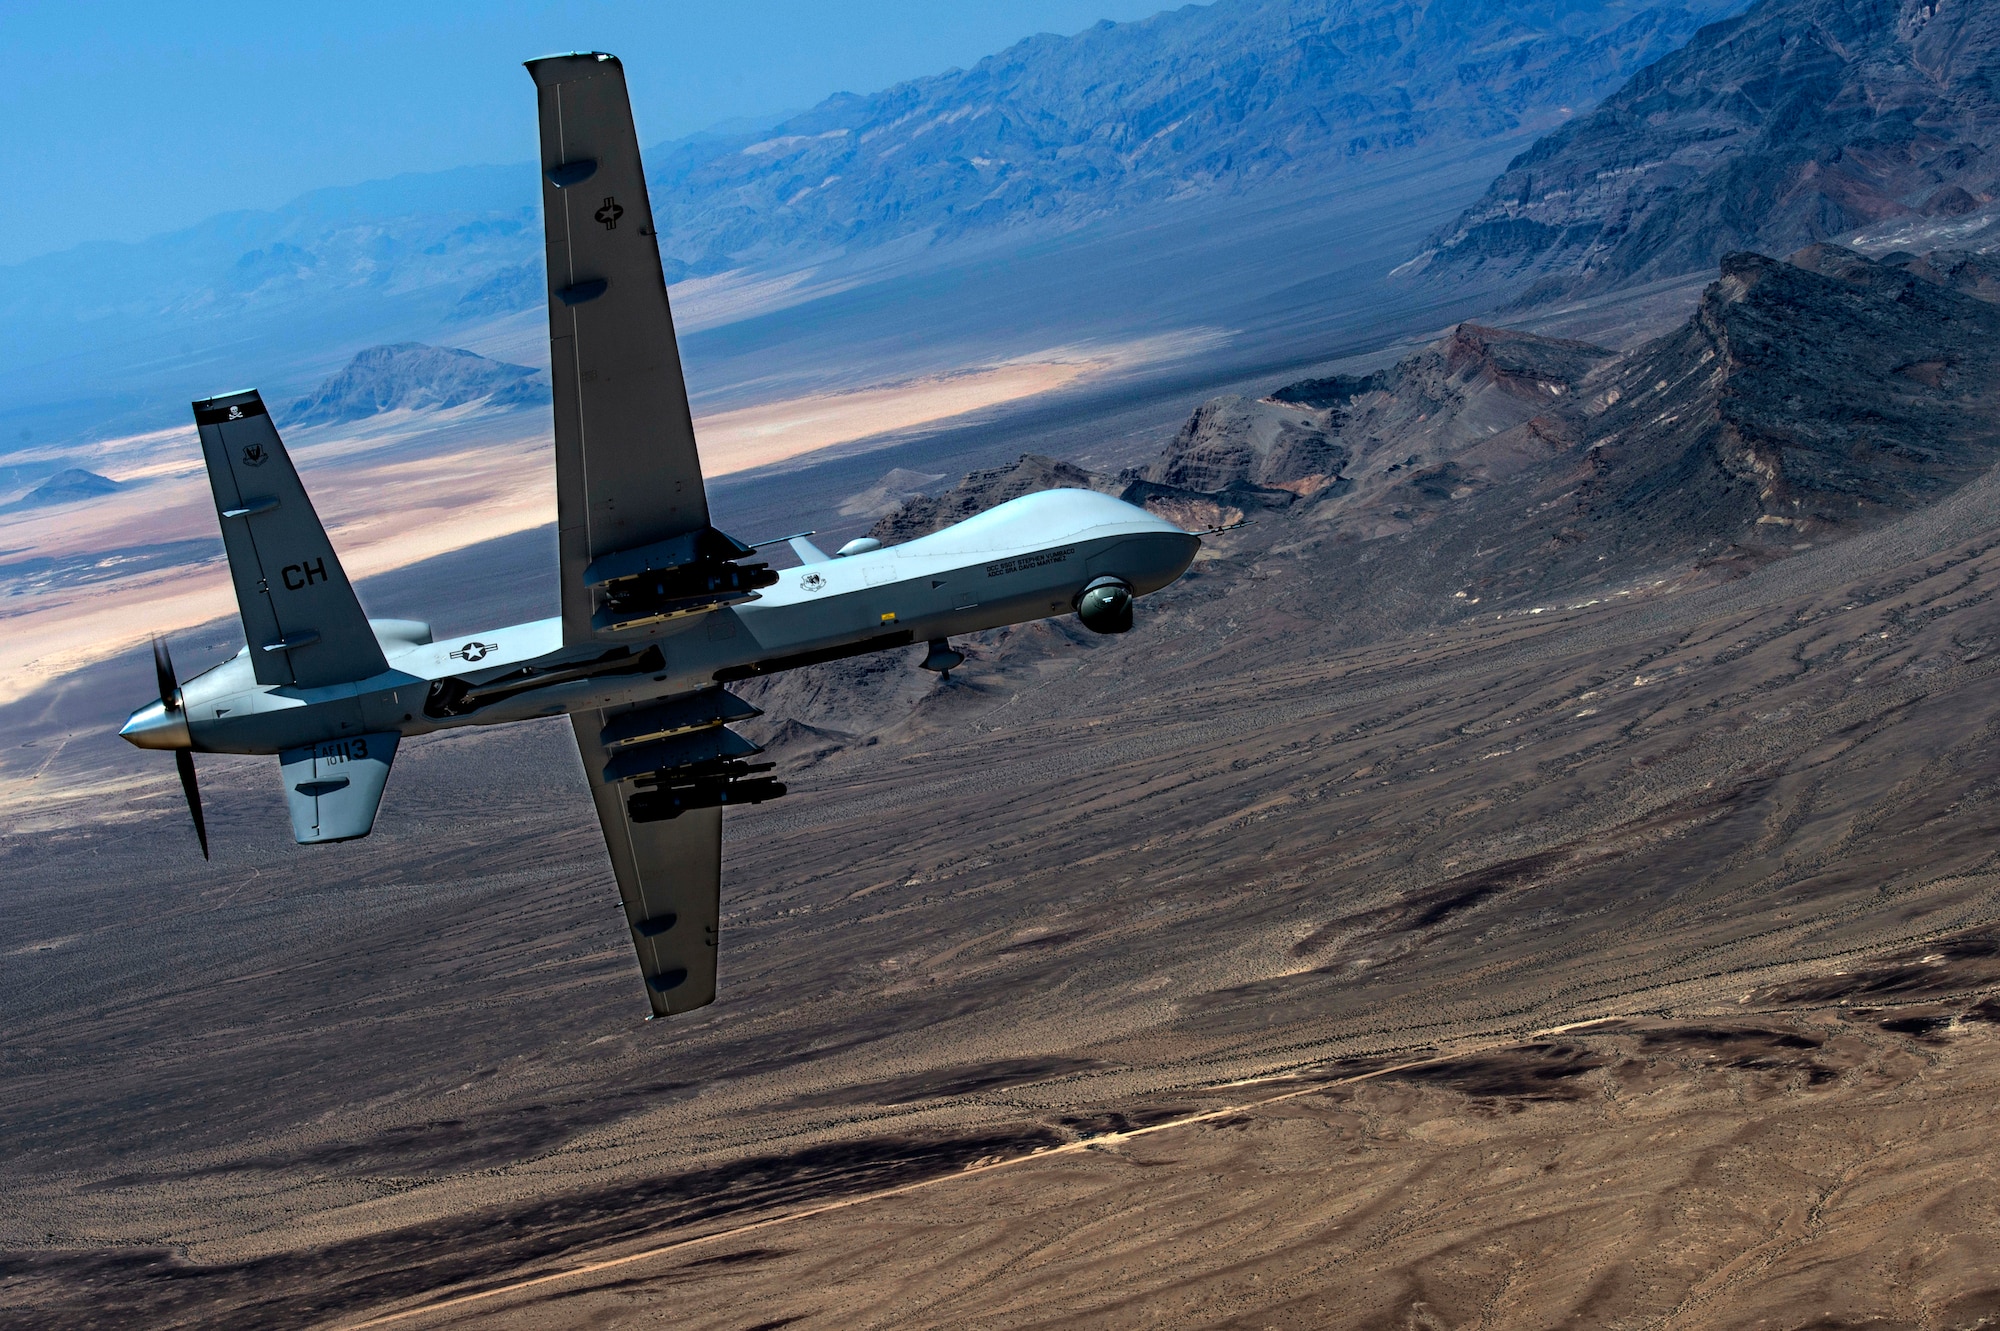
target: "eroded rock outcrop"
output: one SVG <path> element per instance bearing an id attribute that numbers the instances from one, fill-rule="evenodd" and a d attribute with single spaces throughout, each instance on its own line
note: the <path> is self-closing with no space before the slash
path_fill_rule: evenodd
<path id="1" fill-rule="evenodd" d="M 1767 544 L 1823 536 L 1931 502 L 1993 465 L 2000 439 L 1990 414 L 2000 387 L 2000 309 L 1907 271 L 1831 246 L 1816 246 L 1785 262 L 1750 253 L 1731 255 L 1684 327 L 1641 349 L 1605 376 L 1569 426 L 1582 441 L 1578 515 L 1606 522 L 1615 511 L 1662 549 L 1687 547 L 1690 536 Z"/>
<path id="2" fill-rule="evenodd" d="M 1442 502 L 1464 499 L 1499 474 L 1512 474 L 1506 453 L 1492 450 L 1477 464 L 1467 463 L 1467 452 L 1521 426 L 1560 402 L 1613 353 L 1585 343 L 1464 323 L 1430 347 L 1376 374 L 1307 380 L 1280 388 L 1266 399 L 1218 398 L 1202 405 L 1157 461 L 1124 475 L 1124 496 L 1177 521 L 1227 522 L 1257 508 L 1294 509 L 1321 519 L 1338 512 L 1374 536 L 1418 524 Z"/>
<path id="3" fill-rule="evenodd" d="M 1150 465 L 1121 474 L 1120 483 L 1130 499 L 1177 493 L 1227 493 L 1247 504 L 1284 506 L 1296 498 L 1316 496 L 1343 484 L 1341 472 L 1351 459 L 1350 451 L 1334 440 L 1338 412 L 1267 399 L 1228 396 L 1212 399 L 1198 407 L 1166 450 Z"/>

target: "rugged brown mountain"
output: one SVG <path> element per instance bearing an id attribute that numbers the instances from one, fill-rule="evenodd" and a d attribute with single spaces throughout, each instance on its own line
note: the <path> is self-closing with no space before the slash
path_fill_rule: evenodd
<path id="1" fill-rule="evenodd" d="M 1589 495 L 1616 498 L 1625 510 L 1651 505 L 1677 525 L 1722 534 L 1733 524 L 1787 529 L 1792 536 L 1815 536 L 1927 503 L 1988 468 L 1996 458 L 1992 409 L 2000 379 L 2000 310 L 1919 277 L 1823 244 L 1782 263 L 1750 253 L 1730 257 L 1687 325 L 1621 364 L 1574 421 L 1591 432 Z"/>
<path id="2" fill-rule="evenodd" d="M 1334 441 L 1339 409 L 1321 410 L 1282 402 L 1227 396 L 1210 400 L 1195 411 L 1172 444 L 1155 463 L 1122 479 L 1156 481 L 1165 487 L 1206 492 L 1223 491 L 1276 492 L 1279 500 L 1320 494 L 1339 483 L 1341 470 L 1353 459 L 1350 450 Z"/>
<path id="3" fill-rule="evenodd" d="M 1258 400 L 1227 396 L 1204 403 L 1154 461 L 1112 480 L 1037 456 L 972 476 L 945 497 L 916 499 L 876 527 L 885 539 L 906 539 L 1025 492 L 1065 484 L 1114 490 L 1192 528 L 1257 519 L 1247 544 L 1284 556 L 1304 604 L 1349 619 L 1360 634 L 1401 631 L 1479 608 L 1563 595 L 1600 595 L 1687 576 L 1716 577 L 1865 529 L 1938 500 L 2000 461 L 2000 308 L 1975 296 L 1992 288 L 1986 261 L 1949 251 L 1877 262 L 1836 246 L 1813 245 L 1784 262 L 1748 252 L 1730 256 L 1683 326 L 1627 354 L 1527 333 L 1461 324 L 1434 345 L 1377 374 L 1303 381 Z"/>
<path id="4" fill-rule="evenodd" d="M 1587 344 L 1464 323 L 1435 345 L 1377 374 L 1301 381 L 1256 401 L 1232 396 L 1205 402 L 1155 461 L 1120 475 L 1123 496 L 1185 522 L 1233 521 L 1254 509 L 1323 510 L 1338 499 L 1342 511 L 1377 512 L 1387 492 L 1413 486 L 1420 496 L 1442 485 L 1445 496 L 1458 487 L 1447 464 L 1464 449 L 1527 421 L 1573 390 L 1591 368 L 1614 353 Z M 1390 523 L 1405 505 L 1398 495 L 1389 495 Z"/>
<path id="5" fill-rule="evenodd" d="M 1405 424 L 1382 440 L 1391 455 L 1409 439 L 1412 465 L 1392 486 L 1356 488 L 1299 512 L 1317 544 L 1399 537 L 1418 548 L 1368 551 L 1366 582 L 1470 602 L 1623 587 L 1700 568 L 1723 571 L 1846 535 L 1935 501 L 2000 460 L 2000 309 L 1921 276 L 1925 264 L 1895 267 L 1822 245 L 1786 263 L 1750 253 L 1731 256 L 1689 320 L 1673 333 L 1601 365 L 1521 423 L 1457 445 L 1418 433 L 1436 427 L 1401 388 L 1375 414 Z"/>
<path id="6" fill-rule="evenodd" d="M 1646 68 L 1590 114 L 1551 133 L 1513 163 L 1480 201 L 1435 236 L 1408 271 L 1458 282 L 1472 276 L 1531 282 L 1530 299 L 1705 271 L 1729 252 L 1748 248 L 1776 254 L 1896 219 L 1958 218 L 1990 208 L 2000 180 L 2000 8 L 1964 0 L 1763 0 L 1742 16 L 1704 27 L 1686 47 Z"/>

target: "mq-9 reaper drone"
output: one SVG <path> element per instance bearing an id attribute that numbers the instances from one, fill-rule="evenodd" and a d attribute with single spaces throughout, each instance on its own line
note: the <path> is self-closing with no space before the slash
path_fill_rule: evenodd
<path id="1" fill-rule="evenodd" d="M 715 998 L 722 809 L 784 794 L 756 746 L 728 727 L 758 711 L 726 689 L 733 682 L 848 656 L 928 643 L 927 668 L 945 671 L 960 661 L 949 636 L 1075 611 L 1090 629 L 1113 634 L 1131 627 L 1133 598 L 1174 582 L 1193 560 L 1200 539 L 1128 503 L 1074 488 L 1023 496 L 939 532 L 889 548 L 858 541 L 830 558 L 802 537 L 791 541 L 803 564 L 775 572 L 747 546 L 712 526 L 623 71 L 615 57 L 591 52 L 536 60 L 547 251 L 562 614 L 440 645 L 421 622 L 367 619 L 258 394 L 249 390 L 193 404 L 247 642 L 237 656 L 182 683 L 156 643 L 159 699 L 135 711 L 120 733 L 138 747 L 173 750 L 204 855 L 208 849 L 191 752 L 277 754 L 297 842 L 338 842 L 368 835 L 400 738 L 444 729 L 568 714 L 589 780 L 654 1016 L 700 1008 Z"/>

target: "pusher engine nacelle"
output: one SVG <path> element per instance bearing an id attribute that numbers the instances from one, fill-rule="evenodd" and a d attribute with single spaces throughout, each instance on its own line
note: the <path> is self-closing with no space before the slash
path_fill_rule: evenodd
<path id="1" fill-rule="evenodd" d="M 779 576 L 765 563 L 738 563 L 756 551 L 713 527 L 642 547 L 600 556 L 585 568 L 584 581 L 600 599 L 590 624 L 598 633 L 631 630 L 757 598 L 759 589 L 775 584 Z"/>
<path id="2" fill-rule="evenodd" d="M 626 803 L 629 816 L 636 823 L 665 821 L 693 809 L 760 803 L 783 796 L 787 788 L 776 779 L 760 775 L 773 770 L 776 764 L 747 762 L 763 749 L 727 727 L 728 723 L 761 715 L 761 710 L 719 687 L 695 695 L 620 712 L 608 721 L 598 736 L 609 758 L 601 776 L 605 782 L 630 781 L 638 788 Z"/>

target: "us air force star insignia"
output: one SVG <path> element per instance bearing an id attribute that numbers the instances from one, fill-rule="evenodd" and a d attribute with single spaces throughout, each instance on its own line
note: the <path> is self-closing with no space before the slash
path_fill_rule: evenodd
<path id="1" fill-rule="evenodd" d="M 602 205 L 594 215 L 596 220 L 602 224 L 607 231 L 615 228 L 624 211 L 612 196 L 606 196 Z"/>
<path id="2" fill-rule="evenodd" d="M 800 584 L 801 589 L 808 592 L 819 592 L 826 584 L 825 579 L 817 573 L 809 573 L 802 577 Z"/>
<path id="3" fill-rule="evenodd" d="M 241 458 L 244 464 L 251 467 L 258 467 L 268 460 L 269 454 L 257 443 L 251 443 L 242 450 Z"/>
<path id="4" fill-rule="evenodd" d="M 499 644 L 476 641 L 470 641 L 448 655 L 453 659 L 461 659 L 469 663 L 478 662 L 491 652 L 497 650 Z"/>

